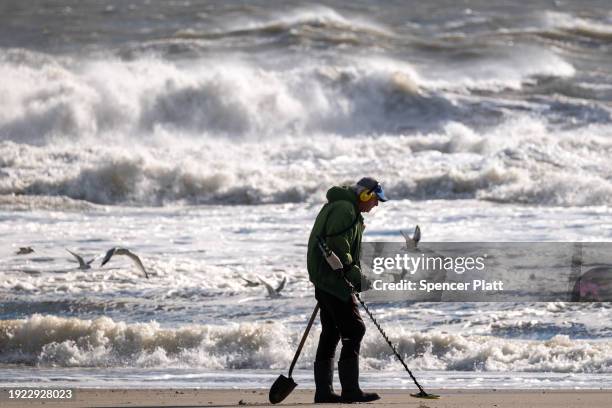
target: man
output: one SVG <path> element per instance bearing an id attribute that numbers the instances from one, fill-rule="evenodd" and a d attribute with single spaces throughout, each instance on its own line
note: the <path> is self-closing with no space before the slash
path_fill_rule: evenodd
<path id="1" fill-rule="evenodd" d="M 362 235 L 365 227 L 361 213 L 368 212 L 380 202 L 388 201 L 381 186 L 374 178 L 364 177 L 353 186 L 343 187 L 333 187 L 327 191 L 327 202 L 319 212 L 309 238 L 307 261 L 309 276 L 315 287 L 315 297 L 319 303 L 322 328 L 314 365 L 314 372 L 316 388 L 315 403 L 366 402 L 380 399 L 379 394 L 363 392 L 359 386 L 359 354 L 361 341 L 365 333 L 365 326 L 360 316 L 357 301 L 342 275 L 346 277 L 357 291 L 362 291 L 362 282 L 369 282 L 361 273 L 359 260 Z M 331 270 L 318 246 L 318 237 L 324 239 L 330 248 L 338 257 L 344 266 L 342 272 Z M 339 376 L 342 389 L 341 395 L 334 393 L 332 382 L 335 350 L 341 338 L 342 348 L 338 365 Z"/>

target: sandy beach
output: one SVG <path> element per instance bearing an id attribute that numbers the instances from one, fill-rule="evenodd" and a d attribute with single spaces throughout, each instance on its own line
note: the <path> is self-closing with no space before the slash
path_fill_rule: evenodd
<path id="1" fill-rule="evenodd" d="M 1 401 L 3 407 L 123 407 L 217 407 L 240 406 L 272 406 L 267 399 L 267 390 L 207 390 L 185 389 L 124 390 L 116 389 L 77 389 L 73 401 L 37 401 L 33 400 L 7 401 L 7 389 L 2 389 Z M 379 390 L 383 400 L 370 404 L 377 407 L 392 407 L 403 406 L 423 408 L 446 407 L 464 408 L 491 407 L 527 408 L 532 407 L 542 408 L 547 407 L 563 408 L 587 406 L 591 408 L 609 407 L 612 391 L 608 390 L 569 390 L 565 391 L 553 390 L 431 390 L 441 395 L 440 400 L 424 400 L 412 398 L 407 390 Z M 280 406 L 315 406 L 312 402 L 313 390 L 295 390 Z M 317 404 L 316 406 L 337 406 L 336 404 Z"/>

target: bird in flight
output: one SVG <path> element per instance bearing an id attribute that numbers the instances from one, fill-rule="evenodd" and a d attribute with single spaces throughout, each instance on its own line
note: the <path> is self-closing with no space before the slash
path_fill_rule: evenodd
<path id="1" fill-rule="evenodd" d="M 16 255 L 22 255 L 29 254 L 34 252 L 33 248 L 29 247 L 20 247 L 18 251 L 17 250 Z"/>
<path id="2" fill-rule="evenodd" d="M 91 267 L 92 262 L 97 258 L 95 257 L 90 260 L 86 262 L 81 256 L 67 249 L 65 250 L 75 257 L 79 264 L 79 269 L 84 270 L 90 269 Z"/>
<path id="3" fill-rule="evenodd" d="M 102 261 L 101 266 L 103 266 L 115 255 L 123 255 L 127 256 L 132 259 L 138 268 L 144 273 L 146 278 L 149 279 L 148 273 L 146 271 L 142 262 L 138 256 L 129 250 L 125 248 L 118 247 L 114 247 L 107 251 L 103 260 Z"/>
<path id="4" fill-rule="evenodd" d="M 278 286 L 275 288 L 269 283 L 263 280 L 262 278 L 258 277 L 259 280 L 263 283 L 266 288 L 268 292 L 268 296 L 272 298 L 276 298 L 281 296 L 280 293 L 284 288 L 287 280 L 286 276 L 285 276 Z"/>
<path id="5" fill-rule="evenodd" d="M 412 237 L 406 232 L 402 230 L 400 230 L 400 232 L 404 238 L 406 242 L 406 246 L 408 250 L 412 249 L 417 248 L 419 242 L 421 238 L 421 234 L 420 227 L 417 225 L 415 229 L 414 233 Z"/>
<path id="6" fill-rule="evenodd" d="M 245 278 L 244 277 L 240 277 L 244 282 L 245 280 L 245 286 L 248 287 L 255 287 L 260 285 L 260 283 L 258 282 L 253 281 Z"/>

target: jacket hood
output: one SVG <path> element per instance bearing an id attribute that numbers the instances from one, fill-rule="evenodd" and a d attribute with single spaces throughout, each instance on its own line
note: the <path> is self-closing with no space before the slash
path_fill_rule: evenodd
<path id="1" fill-rule="evenodd" d="M 357 197 L 354 191 L 348 186 L 334 186 L 327 191 L 326 197 L 328 202 L 343 201 L 341 200 L 348 201 L 355 205 L 357 204 Z"/>

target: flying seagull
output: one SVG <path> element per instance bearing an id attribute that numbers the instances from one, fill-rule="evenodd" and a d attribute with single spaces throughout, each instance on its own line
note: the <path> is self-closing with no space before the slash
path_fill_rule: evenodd
<path id="1" fill-rule="evenodd" d="M 79 269 L 84 270 L 90 269 L 91 267 L 92 262 L 96 259 L 95 257 L 90 260 L 86 262 L 85 262 L 83 258 L 77 254 L 67 249 L 66 249 L 70 254 L 74 256 L 79 263 Z"/>
<path id="2" fill-rule="evenodd" d="M 280 296 L 281 296 L 280 293 L 283 289 L 285 285 L 287 280 L 286 276 L 285 276 L 278 286 L 277 288 L 271 287 L 273 286 L 259 277 L 258 278 L 264 285 L 266 288 L 268 292 L 268 296 L 272 298 L 276 298 Z"/>
<path id="3" fill-rule="evenodd" d="M 245 286 L 248 287 L 255 287 L 260 285 L 260 283 L 258 282 L 253 281 L 245 278 L 244 277 L 240 277 L 241 279 L 245 281 Z"/>
<path id="4" fill-rule="evenodd" d="M 23 255 L 32 253 L 35 251 L 30 247 L 20 247 L 18 251 L 17 250 L 16 255 Z"/>
<path id="5" fill-rule="evenodd" d="M 417 225 L 414 232 L 412 238 L 409 234 L 402 230 L 400 230 L 400 232 L 404 238 L 406 242 L 406 246 L 408 250 L 416 248 L 421 238 L 421 234 L 420 227 Z"/>
<path id="6" fill-rule="evenodd" d="M 119 247 L 114 247 L 107 251 L 106 255 L 102 261 L 101 266 L 103 266 L 115 255 L 125 255 L 132 259 L 138 268 L 144 273 L 147 280 L 149 277 L 139 257 L 128 249 Z"/>

